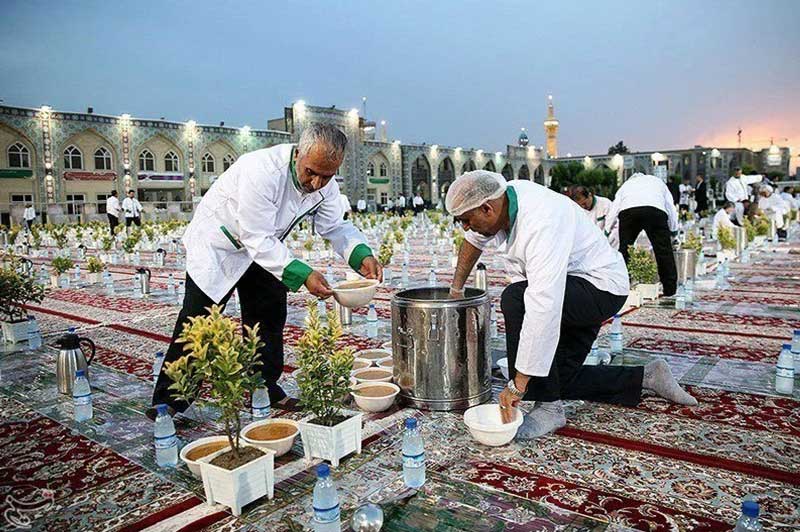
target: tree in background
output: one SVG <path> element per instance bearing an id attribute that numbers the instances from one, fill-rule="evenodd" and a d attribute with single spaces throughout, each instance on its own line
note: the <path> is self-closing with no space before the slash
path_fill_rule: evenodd
<path id="1" fill-rule="evenodd" d="M 609 147 L 608 152 L 609 155 L 618 154 L 625 154 L 629 153 L 629 150 L 622 140 L 615 145 Z"/>
<path id="2" fill-rule="evenodd" d="M 581 185 L 586 187 L 596 194 L 605 197 L 613 198 L 617 188 L 617 172 L 603 166 L 587 170 L 581 162 L 570 162 L 565 164 L 561 163 L 553 167 L 551 171 L 551 189 L 561 193 L 566 188 L 573 185 Z"/>

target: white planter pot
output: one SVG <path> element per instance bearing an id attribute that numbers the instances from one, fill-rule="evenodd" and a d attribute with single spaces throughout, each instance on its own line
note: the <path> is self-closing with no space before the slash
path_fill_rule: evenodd
<path id="1" fill-rule="evenodd" d="M 50 284 L 51 288 L 58 289 L 59 287 L 59 277 L 56 275 L 51 274 L 50 277 Z"/>
<path id="2" fill-rule="evenodd" d="M 718 253 L 718 257 L 722 257 L 728 260 L 733 260 L 736 258 L 736 254 L 735 250 L 723 250 L 719 252 Z"/>
<path id="3" fill-rule="evenodd" d="M 102 272 L 96 272 L 91 274 L 92 276 L 92 282 L 95 284 L 100 284 L 102 280 Z"/>
<path id="4" fill-rule="evenodd" d="M 299 425 L 306 461 L 311 461 L 314 457 L 330 461 L 333 467 L 337 467 L 340 459 L 354 452 L 361 454 L 362 434 L 362 414 L 350 411 L 342 411 L 342 415 L 351 415 L 348 419 L 332 427 L 309 423 L 310 417 L 300 420 Z"/>
<path id="5" fill-rule="evenodd" d="M 268 449 L 259 449 L 264 455 L 233 470 L 228 470 L 211 464 L 210 461 L 219 455 L 227 452 L 230 448 L 226 448 L 198 460 L 200 467 L 207 502 L 210 506 L 219 503 L 230 507 L 234 516 L 240 516 L 242 507 L 266 495 L 272 500 L 274 492 L 274 452 Z"/>
<path id="6" fill-rule="evenodd" d="M 629 292 L 629 294 L 624 305 L 626 307 L 640 307 L 642 303 L 642 298 L 640 292 L 636 288 L 632 288 Z"/>
<path id="7" fill-rule="evenodd" d="M 9 343 L 13 344 L 27 341 L 29 337 L 28 330 L 29 332 L 29 324 L 26 318 L 26 320 L 19 322 L 10 322 L 2 321 L 2 329 L 5 343 Z"/>
<path id="8" fill-rule="evenodd" d="M 636 289 L 639 293 L 642 300 L 654 300 L 658 298 L 659 292 L 659 285 L 656 283 L 652 284 L 640 283 L 636 285 Z"/>

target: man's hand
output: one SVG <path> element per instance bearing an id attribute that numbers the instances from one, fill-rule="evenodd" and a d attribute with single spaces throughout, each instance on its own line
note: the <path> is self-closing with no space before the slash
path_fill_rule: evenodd
<path id="1" fill-rule="evenodd" d="M 517 406 L 520 403 L 521 399 L 513 394 L 507 387 L 499 394 L 499 402 L 502 421 L 504 424 L 513 421 L 513 408 Z"/>
<path id="2" fill-rule="evenodd" d="M 324 299 L 330 297 L 333 293 L 325 277 L 319 271 L 313 270 L 304 283 L 308 291 L 313 295 L 319 298 Z"/>
<path id="3" fill-rule="evenodd" d="M 368 279 L 376 279 L 382 282 L 383 280 L 383 269 L 379 262 L 373 256 L 367 256 L 362 262 L 359 272 L 361 275 Z"/>
<path id="4" fill-rule="evenodd" d="M 451 286 L 449 290 L 449 297 L 452 299 L 460 299 L 464 297 L 465 291 L 463 287 L 460 289 L 456 289 L 455 287 Z"/>

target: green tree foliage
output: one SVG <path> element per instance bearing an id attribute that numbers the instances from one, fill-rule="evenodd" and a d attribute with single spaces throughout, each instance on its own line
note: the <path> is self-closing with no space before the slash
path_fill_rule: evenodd
<path id="1" fill-rule="evenodd" d="M 630 151 L 621 139 L 618 143 L 609 147 L 608 152 L 609 155 L 618 154 L 626 154 Z"/>
<path id="2" fill-rule="evenodd" d="M 598 195 L 606 197 L 613 197 L 617 189 L 617 173 L 613 170 L 603 167 L 586 169 L 582 163 L 578 162 L 571 162 L 556 165 L 551 171 L 551 189 L 561 192 L 565 187 L 576 185 L 581 185 L 588 188 Z"/>

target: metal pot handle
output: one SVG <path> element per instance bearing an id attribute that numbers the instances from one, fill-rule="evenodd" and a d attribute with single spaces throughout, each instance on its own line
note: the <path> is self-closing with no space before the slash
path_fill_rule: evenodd
<path id="1" fill-rule="evenodd" d="M 403 349 L 414 349 L 414 342 L 413 329 L 409 327 L 408 329 L 398 326 L 397 331 L 400 337 L 399 339 L 398 346 Z M 402 339 L 407 338 L 411 342 L 408 344 L 404 343 Z"/>
<path id="2" fill-rule="evenodd" d="M 430 326 L 428 335 L 428 339 L 430 340 L 439 341 L 438 313 L 433 312 L 430 315 Z"/>
<path id="3" fill-rule="evenodd" d="M 87 365 L 90 365 L 96 353 L 96 348 L 94 343 L 91 339 L 87 338 L 79 338 L 79 345 L 82 346 L 85 344 L 89 346 L 91 350 L 91 355 L 87 359 Z M 83 349 L 80 350 L 83 351 Z"/>

